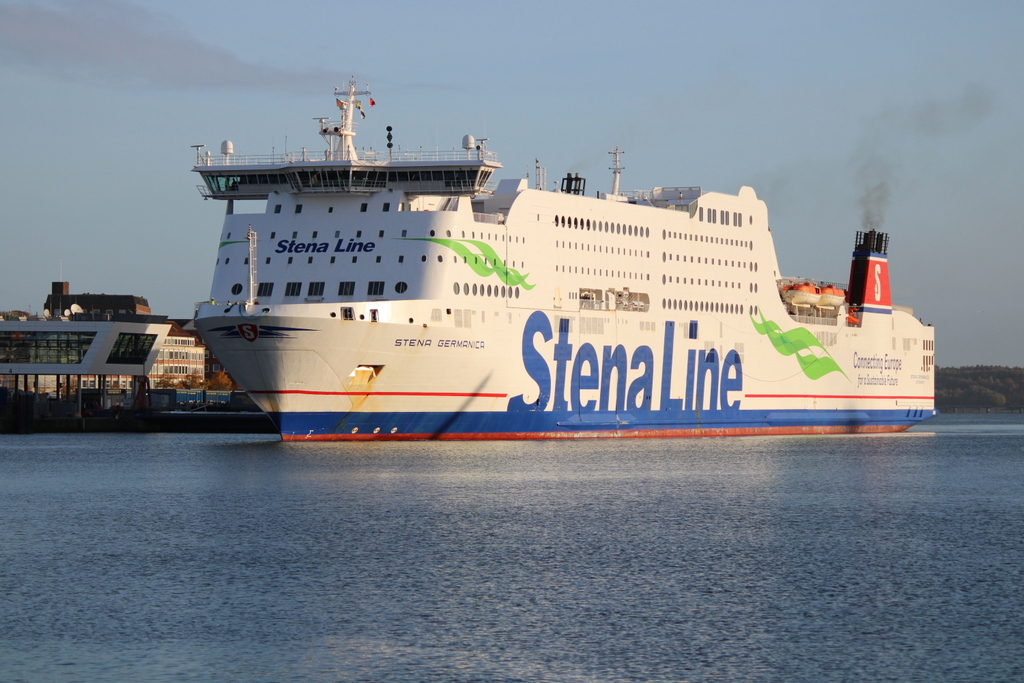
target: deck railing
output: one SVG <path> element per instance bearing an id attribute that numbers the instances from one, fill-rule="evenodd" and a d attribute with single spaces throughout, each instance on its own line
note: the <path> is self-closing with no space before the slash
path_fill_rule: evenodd
<path id="1" fill-rule="evenodd" d="M 335 153 L 333 158 L 328 158 L 327 152 L 313 152 L 302 148 L 302 151 L 264 155 L 242 155 L 238 154 L 199 156 L 196 167 L 235 166 L 277 165 L 307 162 L 350 163 L 358 165 L 384 165 L 390 162 L 412 162 L 416 163 L 451 162 L 483 162 L 498 163 L 497 153 L 488 151 L 472 151 L 468 154 L 463 150 L 443 150 L 393 151 L 361 150 L 358 154 L 358 159 L 342 160 L 339 152 Z"/>

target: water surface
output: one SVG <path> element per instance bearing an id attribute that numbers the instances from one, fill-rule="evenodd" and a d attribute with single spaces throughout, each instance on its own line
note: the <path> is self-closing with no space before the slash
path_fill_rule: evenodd
<path id="1" fill-rule="evenodd" d="M 0 668 L 6 681 L 1003 681 L 1024 679 L 1024 421 L 1019 415 L 942 416 L 902 435 L 561 442 L 286 444 L 263 435 L 99 434 L 0 436 Z"/>

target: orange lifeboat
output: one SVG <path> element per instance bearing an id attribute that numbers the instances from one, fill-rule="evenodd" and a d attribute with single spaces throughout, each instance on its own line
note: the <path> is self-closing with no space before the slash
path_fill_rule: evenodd
<path id="1" fill-rule="evenodd" d="M 786 286 L 782 288 L 782 296 L 789 304 L 809 306 L 817 305 L 821 297 L 821 290 L 810 282 L 804 282 Z"/>
<path id="2" fill-rule="evenodd" d="M 830 285 L 828 285 L 820 288 L 820 299 L 818 303 L 819 306 L 838 307 L 844 303 L 846 295 L 846 291 Z"/>

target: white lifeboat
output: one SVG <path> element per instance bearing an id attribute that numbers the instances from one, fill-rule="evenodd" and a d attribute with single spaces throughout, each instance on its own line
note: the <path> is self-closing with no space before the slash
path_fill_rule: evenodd
<path id="1" fill-rule="evenodd" d="M 833 286 L 827 285 L 820 288 L 820 297 L 818 306 L 835 307 L 842 305 L 845 301 L 846 291 Z"/>
<path id="2" fill-rule="evenodd" d="M 809 282 L 802 282 L 783 287 L 781 292 L 784 299 L 789 303 L 795 305 L 810 306 L 817 305 L 821 298 L 821 293 L 818 287 Z"/>

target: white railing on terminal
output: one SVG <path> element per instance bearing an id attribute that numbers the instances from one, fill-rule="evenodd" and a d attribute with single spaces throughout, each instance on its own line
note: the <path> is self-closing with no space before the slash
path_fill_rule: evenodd
<path id="1" fill-rule="evenodd" d="M 325 152 L 312 152 L 304 149 L 300 151 L 266 155 L 236 155 L 238 154 L 199 156 L 196 167 L 237 166 L 279 165 L 310 162 L 336 162 L 355 165 L 385 165 L 391 162 L 420 163 L 449 162 L 477 162 L 498 163 L 497 154 L 486 150 L 480 151 L 450 150 L 388 151 L 364 150 L 359 152 L 356 160 L 329 159 Z"/>

